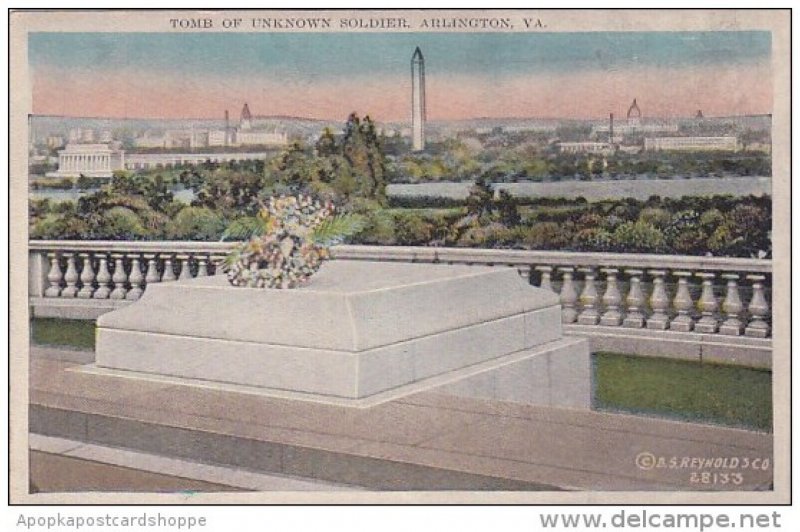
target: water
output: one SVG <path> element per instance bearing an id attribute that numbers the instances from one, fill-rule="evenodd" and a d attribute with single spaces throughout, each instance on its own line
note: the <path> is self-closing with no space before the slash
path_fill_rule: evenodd
<path id="1" fill-rule="evenodd" d="M 631 197 L 640 200 L 645 200 L 654 195 L 663 197 L 704 196 L 720 194 L 738 196 L 754 195 L 758 196 L 771 194 L 771 177 L 761 176 L 736 176 L 738 177 L 675 179 L 644 179 L 577 181 L 498 183 L 495 188 L 507 191 L 516 197 L 561 197 L 570 198 L 583 197 L 590 201 Z M 391 184 L 387 186 L 386 194 L 391 197 L 419 197 L 426 196 L 465 200 L 473 183 L 468 182 L 431 182 L 412 184 Z"/>
<path id="2" fill-rule="evenodd" d="M 70 201 L 76 201 L 81 197 L 92 194 L 100 189 L 89 189 L 85 190 L 71 189 L 67 190 L 59 189 L 41 189 L 29 191 L 29 198 L 32 200 L 48 199 L 53 202 Z M 176 201 L 187 204 L 191 203 L 195 196 L 194 192 L 190 189 L 179 189 L 177 188 L 172 190 Z"/>

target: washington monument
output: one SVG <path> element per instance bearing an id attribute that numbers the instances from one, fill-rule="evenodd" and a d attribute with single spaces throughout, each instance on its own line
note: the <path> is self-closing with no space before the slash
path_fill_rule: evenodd
<path id="1" fill-rule="evenodd" d="M 412 145 L 413 151 L 422 151 L 425 147 L 425 126 L 426 114 L 425 91 L 425 81 L 424 58 L 419 47 L 416 48 L 411 60 L 412 94 Z"/>

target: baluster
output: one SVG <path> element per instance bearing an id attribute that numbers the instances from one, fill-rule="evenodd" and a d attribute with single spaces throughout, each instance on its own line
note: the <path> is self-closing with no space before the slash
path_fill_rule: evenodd
<path id="1" fill-rule="evenodd" d="M 108 268 L 108 258 L 104 253 L 98 256 L 99 260 L 98 272 L 96 279 L 98 286 L 93 295 L 93 298 L 98 299 L 105 299 L 109 298 L 111 292 L 110 285 L 112 278 Z"/>
<path id="2" fill-rule="evenodd" d="M 144 290 L 143 287 L 144 277 L 141 270 L 139 254 L 129 254 L 128 256 L 131 260 L 131 272 L 129 276 L 129 280 L 131 288 L 124 297 L 129 300 L 136 300 L 140 298 Z"/>
<path id="3" fill-rule="evenodd" d="M 688 271 L 677 271 L 672 274 L 678 278 L 678 282 L 676 294 L 673 300 L 673 305 L 677 311 L 677 315 L 672 321 L 670 325 L 670 329 L 683 332 L 690 332 L 693 328 L 694 322 L 691 313 L 693 306 L 693 301 L 689 289 L 688 279 L 691 277 L 692 273 Z"/>
<path id="4" fill-rule="evenodd" d="M 705 333 L 716 333 L 718 328 L 718 323 L 715 314 L 718 308 L 718 304 L 713 292 L 713 280 L 716 274 L 709 272 L 701 272 L 694 275 L 702 279 L 702 292 L 698 304 L 702 316 L 695 326 L 695 331 Z"/>
<path id="5" fill-rule="evenodd" d="M 89 253 L 84 253 L 80 255 L 83 259 L 83 267 L 80 278 L 82 286 L 77 295 L 78 298 L 91 298 L 94 291 L 93 283 L 95 278 L 95 273 L 92 264 L 92 255 Z"/>
<path id="6" fill-rule="evenodd" d="M 110 299 L 125 299 L 126 291 L 125 284 L 127 280 L 127 275 L 125 271 L 123 262 L 124 254 L 113 254 L 112 257 L 115 265 L 112 280 L 116 286 L 110 295 Z"/>
<path id="7" fill-rule="evenodd" d="M 162 282 L 175 281 L 176 277 L 174 272 L 171 255 L 167 255 L 164 259 L 164 267 L 163 274 L 161 280 Z"/>
<path id="8" fill-rule="evenodd" d="M 667 329 L 669 325 L 668 317 L 666 312 L 669 304 L 669 298 L 665 286 L 665 277 L 667 272 L 664 270 L 650 270 L 649 273 L 653 278 L 653 287 L 650 299 L 650 305 L 653 312 L 650 317 L 646 320 L 646 325 L 648 329 L 661 330 Z"/>
<path id="9" fill-rule="evenodd" d="M 78 291 L 77 284 L 79 277 L 76 265 L 75 254 L 71 253 L 66 255 L 67 257 L 67 269 L 63 280 L 66 282 L 66 287 L 61 292 L 61 297 L 75 297 Z"/>
<path id="10" fill-rule="evenodd" d="M 197 256 L 198 264 L 197 277 L 203 277 L 208 276 L 207 263 L 208 258 L 204 255 Z"/>
<path id="11" fill-rule="evenodd" d="M 520 276 L 526 283 L 530 284 L 531 280 L 531 272 L 532 270 L 530 265 L 517 265 L 516 267 L 518 272 Z"/>
<path id="12" fill-rule="evenodd" d="M 226 255 L 217 255 L 213 256 L 210 256 L 210 263 L 211 269 L 210 274 L 215 275 L 223 273 L 223 264 L 226 259 Z M 451 262 L 447 264 L 452 264 Z"/>
<path id="13" fill-rule="evenodd" d="M 744 330 L 744 326 L 739 317 L 744 308 L 739 293 L 738 283 L 739 275 L 737 274 L 726 273 L 721 276 L 727 281 L 726 286 L 726 294 L 722 304 L 722 309 L 726 316 L 726 318 L 719 328 L 719 334 L 738 336 L 742 334 Z"/>
<path id="14" fill-rule="evenodd" d="M 765 275 L 757 274 L 752 274 L 745 277 L 752 282 L 752 286 L 753 292 L 751 300 L 748 306 L 748 311 L 751 315 L 751 319 L 745 330 L 745 335 L 750 337 L 765 338 L 769 335 L 770 329 L 768 323 L 764 320 L 768 315 L 770 309 L 765 296 L 763 283 L 766 279 Z"/>
<path id="15" fill-rule="evenodd" d="M 190 267 L 190 259 L 189 255 L 180 255 L 176 257 L 181 261 L 181 266 L 180 273 L 177 280 L 187 280 L 192 278 Z"/>
<path id="16" fill-rule="evenodd" d="M 59 257 L 57 253 L 49 253 L 48 255 L 50 259 L 51 265 L 47 278 L 49 284 L 44 293 L 45 297 L 59 297 L 61 290 L 62 271 L 61 269 Z"/>
<path id="17" fill-rule="evenodd" d="M 157 266 L 156 255 L 154 254 L 148 254 L 143 256 L 147 261 L 147 271 L 145 277 L 145 281 L 146 285 L 157 283 L 161 281 Z"/>
<path id="18" fill-rule="evenodd" d="M 573 273 L 574 269 L 571 267 L 563 267 L 558 269 L 562 271 L 563 279 L 560 295 L 560 299 L 562 306 L 562 321 L 565 323 L 572 323 L 576 321 L 577 316 L 576 303 L 578 298 L 573 279 Z"/>
<path id="19" fill-rule="evenodd" d="M 606 268 L 602 269 L 606 276 L 606 289 L 602 298 L 602 302 L 606 309 L 602 315 L 600 321 L 600 325 L 613 326 L 619 326 L 622 321 L 622 316 L 619 309 L 622 299 L 617 280 L 618 269 L 614 268 Z"/>
<path id="20" fill-rule="evenodd" d="M 552 280 L 552 276 L 553 266 L 538 266 L 534 269 L 541 272 L 541 281 L 539 287 L 549 291 L 553 291 Z"/>
<path id="21" fill-rule="evenodd" d="M 626 272 L 630 278 L 630 287 L 625 301 L 628 309 L 622 326 L 632 328 L 640 328 L 644 327 L 645 321 L 642 309 L 645 303 L 645 298 L 641 286 L 641 277 L 644 273 L 643 270 L 629 269 Z"/>
<path id="22" fill-rule="evenodd" d="M 581 268 L 580 271 L 584 272 L 584 287 L 581 293 L 580 298 L 583 308 L 582 312 L 578 315 L 578 323 L 584 325 L 596 325 L 600 319 L 597 307 L 598 294 L 595 283 L 595 271 L 591 268 Z"/>

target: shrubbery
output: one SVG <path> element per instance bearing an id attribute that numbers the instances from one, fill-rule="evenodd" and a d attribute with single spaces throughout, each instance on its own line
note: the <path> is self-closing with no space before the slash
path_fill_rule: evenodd
<path id="1" fill-rule="evenodd" d="M 205 207 L 197 207 L 187 206 L 180 210 L 174 218 L 167 226 L 166 235 L 168 238 L 178 240 L 189 240 L 212 241 L 220 239 L 226 227 L 226 223 L 224 219 L 212 210 Z"/>
<path id="2" fill-rule="evenodd" d="M 620 251 L 640 253 L 662 253 L 666 248 L 666 244 L 664 235 L 661 230 L 652 224 L 644 221 L 639 220 L 635 222 L 629 221 L 624 222 L 615 228 L 612 239 L 615 248 Z"/>
<path id="3" fill-rule="evenodd" d="M 148 231 L 144 226 L 141 219 L 132 209 L 120 206 L 116 206 L 102 213 L 100 222 L 97 228 L 97 236 L 104 239 L 125 240 L 138 240 L 148 235 Z"/>
<path id="4" fill-rule="evenodd" d="M 373 216 L 369 227 L 354 239 L 357 243 L 391 245 L 425 245 L 609 252 L 732 256 L 747 257 L 769 256 L 771 252 L 770 234 L 771 210 L 769 197 L 730 197 L 665 199 L 653 198 L 643 202 L 630 199 L 589 204 L 585 203 L 521 207 L 518 223 L 503 223 L 503 216 L 490 196 L 477 190 L 469 206 L 458 209 L 396 209 L 380 211 L 381 215 Z"/>
<path id="5" fill-rule="evenodd" d="M 544 158 L 533 164 L 522 152 L 501 154 L 484 150 L 481 162 L 493 167 L 476 178 L 465 201 L 430 197 L 392 198 L 387 206 L 384 189 L 390 173 L 389 163 L 372 120 L 351 115 L 342 136 L 326 130 L 313 147 L 296 143 L 268 161 L 218 164 L 210 162 L 196 167 L 176 169 L 173 174 L 116 172 L 109 184 L 75 202 L 31 201 L 29 208 L 30 238 L 46 239 L 219 240 L 229 225 L 258 213 L 270 196 L 300 192 L 331 200 L 339 212 L 358 214 L 364 228 L 348 240 L 357 244 L 453 246 L 636 253 L 658 253 L 750 257 L 771 255 L 771 198 L 720 196 L 669 198 L 652 197 L 643 202 L 629 198 L 588 203 L 585 198 L 517 198 L 495 189 L 491 178 L 508 174 L 520 164 L 540 177 L 548 173 Z M 422 164 L 420 172 L 439 172 L 441 168 L 472 167 L 468 141 L 442 145 L 440 152 L 405 158 L 403 165 Z M 644 158 L 640 160 L 611 160 L 607 169 L 622 172 L 626 162 L 642 171 L 677 162 L 672 160 L 665 162 Z M 174 180 L 195 193 L 191 206 L 176 201 L 171 191 Z M 575 170 L 590 178 L 600 167 L 575 158 Z M 699 153 L 695 160 L 710 166 L 716 159 Z"/>

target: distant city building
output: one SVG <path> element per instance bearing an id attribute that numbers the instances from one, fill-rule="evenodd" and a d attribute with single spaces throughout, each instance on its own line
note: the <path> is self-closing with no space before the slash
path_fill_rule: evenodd
<path id="1" fill-rule="evenodd" d="M 142 135 L 134 139 L 134 147 L 141 149 L 181 149 L 194 150 L 209 147 L 242 146 L 284 146 L 288 144 L 288 135 L 284 132 L 262 126 L 257 126 L 255 118 L 252 114 L 246 102 L 242 109 L 238 127 L 231 127 L 229 121 L 229 112 L 225 110 L 225 124 L 224 129 L 196 129 L 192 126 L 188 129 L 171 130 L 162 132 L 147 131 Z"/>
<path id="2" fill-rule="evenodd" d="M 640 108 L 635 98 L 627 111 L 625 122 L 613 120 L 613 114 L 610 115 L 608 123 L 604 125 L 597 125 L 593 127 L 592 132 L 597 138 L 606 139 L 613 143 L 618 143 L 623 141 L 626 135 L 649 133 L 676 133 L 680 130 L 677 123 L 654 119 L 649 119 L 645 122 Z"/>
<path id="3" fill-rule="evenodd" d="M 229 132 L 227 139 L 228 145 L 239 146 L 283 146 L 289 143 L 286 133 L 264 128 L 254 128 L 254 118 L 247 103 L 245 102 L 241 111 L 239 127 Z M 226 114 L 226 124 L 227 122 L 227 112 Z"/>
<path id="4" fill-rule="evenodd" d="M 109 143 L 113 141 L 113 135 L 111 131 L 109 130 L 104 130 L 100 132 L 100 133 L 97 140 L 99 143 L 105 143 L 105 144 Z"/>
<path id="5" fill-rule="evenodd" d="M 719 136 L 717 137 L 659 137 L 645 138 L 644 150 L 655 151 L 738 151 L 738 145 L 737 136 Z"/>
<path id="6" fill-rule="evenodd" d="M 426 113 L 425 90 L 425 79 L 424 58 L 419 47 L 416 47 L 415 51 L 412 57 L 411 62 L 412 100 L 412 149 L 415 151 L 421 151 L 425 149 L 425 129 Z"/>
<path id="7" fill-rule="evenodd" d="M 191 128 L 188 137 L 188 148 L 193 149 L 204 148 L 208 146 L 208 130 L 196 130 L 193 128 Z"/>
<path id="8" fill-rule="evenodd" d="M 61 148 L 65 146 L 65 140 L 63 136 L 57 135 L 51 135 L 46 138 L 46 144 L 48 148 L 52 149 L 56 149 Z"/>
<path id="9" fill-rule="evenodd" d="M 134 139 L 134 146 L 138 148 L 150 149 L 157 148 L 169 148 L 171 142 L 167 134 L 157 134 L 147 131 L 145 134 Z"/>
<path id="10" fill-rule="evenodd" d="M 229 144 L 229 139 L 227 130 L 209 130 L 207 135 L 207 144 L 209 147 L 226 146 Z"/>
<path id="11" fill-rule="evenodd" d="M 158 168 L 167 168 L 185 165 L 196 165 L 208 162 L 221 163 L 236 161 L 261 160 L 266 160 L 267 154 L 264 152 L 255 152 L 251 153 L 172 153 L 126 154 L 124 161 L 124 169 L 129 170 L 144 170 Z"/>
<path id="12" fill-rule="evenodd" d="M 611 144 L 602 142 L 559 142 L 557 145 L 561 153 L 583 153 L 608 154 L 612 152 L 613 148 Z"/>
<path id="13" fill-rule="evenodd" d="M 761 152 L 766 154 L 770 154 L 772 150 L 772 146 L 771 143 L 757 142 L 751 142 L 746 145 L 746 150 L 749 151 L 756 151 Z M 744 150 L 745 146 L 742 146 Z"/>
<path id="14" fill-rule="evenodd" d="M 552 132 L 556 130 L 556 126 L 552 124 L 548 125 L 542 124 L 529 124 L 531 125 L 509 126 L 506 125 L 502 126 L 502 131 L 505 133 L 513 133 L 536 132 Z"/>
<path id="15" fill-rule="evenodd" d="M 89 177 L 111 177 L 113 171 L 120 169 L 124 166 L 124 152 L 112 150 L 107 144 L 68 144 L 64 149 L 58 151 L 58 170 L 45 174 L 49 177 L 78 177 L 82 175 Z"/>
<path id="16" fill-rule="evenodd" d="M 281 133 L 266 131 L 248 131 L 238 130 L 235 135 L 235 145 L 245 146 L 249 145 L 282 146 L 288 144 L 288 139 L 286 133 Z"/>
<path id="17" fill-rule="evenodd" d="M 641 110 L 637 103 L 636 98 L 634 98 L 632 103 L 627 112 L 627 125 L 630 127 L 637 127 L 641 124 L 642 114 Z"/>
<path id="18" fill-rule="evenodd" d="M 243 108 L 241 112 L 239 129 L 245 131 L 252 129 L 252 116 L 247 103 L 245 101 Z"/>

